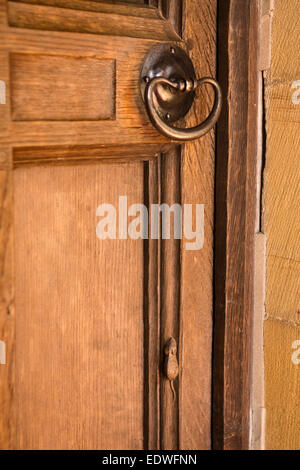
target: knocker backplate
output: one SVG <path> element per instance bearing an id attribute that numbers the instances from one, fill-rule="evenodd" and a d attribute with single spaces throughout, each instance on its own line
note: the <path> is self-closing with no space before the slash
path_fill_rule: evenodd
<path id="1" fill-rule="evenodd" d="M 190 58 L 185 51 L 176 45 L 168 44 L 163 44 L 151 49 L 145 61 L 141 72 L 140 81 L 140 88 L 143 101 L 145 89 L 148 82 L 155 77 L 163 77 L 171 80 L 196 80 L 194 68 Z M 154 98 L 157 112 L 162 119 L 167 122 L 174 122 L 184 117 L 188 112 L 193 103 L 195 95 L 194 91 L 187 92 L 174 89 L 166 85 L 157 85 Z"/>

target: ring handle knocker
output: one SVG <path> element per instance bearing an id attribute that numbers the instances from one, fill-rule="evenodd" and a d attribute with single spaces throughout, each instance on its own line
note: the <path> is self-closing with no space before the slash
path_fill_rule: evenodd
<path id="1" fill-rule="evenodd" d="M 221 89 L 217 81 L 212 78 L 206 77 L 197 80 L 193 64 L 189 56 L 183 49 L 176 45 L 164 44 L 160 44 L 149 51 L 142 68 L 140 78 L 140 90 L 149 118 L 158 131 L 170 139 L 177 141 L 188 141 L 198 139 L 208 132 L 214 126 L 218 119 L 221 111 L 222 103 L 222 94 Z M 195 89 L 204 84 L 208 84 L 213 87 L 215 96 L 213 107 L 208 117 L 201 123 L 194 127 L 187 129 L 175 127 L 173 123 L 184 117 L 190 109 L 195 99 Z"/>
<path id="2" fill-rule="evenodd" d="M 150 120 L 157 130 L 170 139 L 180 141 L 189 141 L 197 139 L 209 132 L 216 123 L 220 115 L 222 104 L 222 94 L 221 89 L 217 81 L 212 78 L 206 77 L 194 81 L 170 80 L 163 77 L 156 77 L 148 82 L 145 89 L 145 104 Z M 194 90 L 203 84 L 209 84 L 213 86 L 215 94 L 215 98 L 212 110 L 207 118 L 200 124 L 194 127 L 186 129 L 171 126 L 171 125 L 161 118 L 158 112 L 154 100 L 156 86 L 157 87 L 162 84 L 167 85 L 181 93 L 188 93 Z"/>

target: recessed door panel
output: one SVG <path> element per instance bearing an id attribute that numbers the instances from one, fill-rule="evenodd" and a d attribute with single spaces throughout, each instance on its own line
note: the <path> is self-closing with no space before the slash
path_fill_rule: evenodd
<path id="1" fill-rule="evenodd" d="M 83 448 L 102 449 L 139 449 L 143 446 L 143 240 L 100 240 L 96 234 L 96 209 L 100 203 L 109 203 L 117 207 L 119 194 L 127 194 L 129 204 L 143 201 L 143 165 L 139 163 L 127 164 L 104 164 L 72 166 L 19 168 L 14 172 L 15 270 L 16 333 L 17 427 L 17 446 L 23 449 L 79 449 Z"/>

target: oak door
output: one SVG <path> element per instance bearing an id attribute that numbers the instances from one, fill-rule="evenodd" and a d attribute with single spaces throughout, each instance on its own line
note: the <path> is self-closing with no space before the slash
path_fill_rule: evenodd
<path id="1" fill-rule="evenodd" d="M 36 0 L 12 1 L 0 0 L 0 81 L 1 85 L 0 128 L 1 229 L 0 234 L 0 339 L 7 351 L 0 367 L 0 448 L 8 449 L 210 449 L 211 395 L 212 264 L 214 160 L 214 131 L 192 144 L 179 145 L 161 136 L 150 123 L 140 96 L 139 83 L 140 70 L 150 49 L 159 43 L 179 44 L 188 51 L 199 76 L 214 76 L 216 0 L 162 1 Z M 205 224 L 204 247 L 198 250 L 187 250 L 184 240 L 132 239 L 125 235 L 116 239 L 99 240 L 96 230 L 99 219 L 96 212 L 100 204 L 107 203 L 118 207 L 121 196 L 126 196 L 128 205 L 161 203 L 204 204 Z M 175 399 L 163 369 L 164 345 L 171 335 L 177 340 L 179 375 L 174 382 Z M 212 105 L 213 95 L 203 86 L 184 125 L 191 125 L 204 118 Z"/>

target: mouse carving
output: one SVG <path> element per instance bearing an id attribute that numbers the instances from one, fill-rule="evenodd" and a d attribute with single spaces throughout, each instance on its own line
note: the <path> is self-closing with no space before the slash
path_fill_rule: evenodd
<path id="1" fill-rule="evenodd" d="M 166 378 L 169 380 L 171 389 L 173 394 L 173 398 L 175 401 L 176 395 L 173 381 L 177 378 L 179 371 L 177 356 L 177 345 L 176 340 L 171 336 L 166 343 L 164 349 L 165 361 L 164 365 Z"/>

